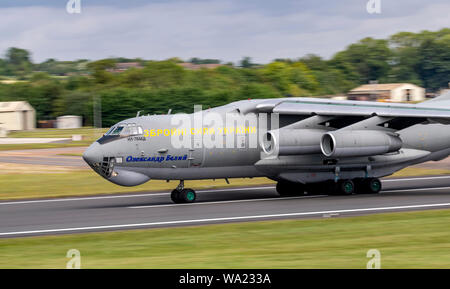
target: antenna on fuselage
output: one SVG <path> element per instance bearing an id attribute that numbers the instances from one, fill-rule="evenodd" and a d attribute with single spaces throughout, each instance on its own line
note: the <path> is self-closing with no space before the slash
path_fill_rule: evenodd
<path id="1" fill-rule="evenodd" d="M 136 117 L 139 117 L 141 112 L 143 111 L 141 110 L 137 112 Z"/>
<path id="2" fill-rule="evenodd" d="M 167 115 L 170 115 L 172 111 L 172 109 L 169 109 Z"/>

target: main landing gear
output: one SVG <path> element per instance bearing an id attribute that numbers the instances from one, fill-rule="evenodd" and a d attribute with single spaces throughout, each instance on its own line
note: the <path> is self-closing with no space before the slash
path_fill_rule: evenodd
<path id="1" fill-rule="evenodd" d="M 279 195 L 284 197 L 304 195 L 305 191 L 310 194 L 322 194 L 341 195 L 364 194 L 376 194 L 380 192 L 382 188 L 381 181 L 377 178 L 368 178 L 364 179 L 345 180 L 341 180 L 337 182 L 331 181 L 304 185 L 306 184 L 283 181 L 279 181 L 277 184 L 276 189 Z"/>
<path id="2" fill-rule="evenodd" d="M 191 203 L 195 202 L 196 198 L 196 194 L 194 190 L 189 188 L 184 188 L 184 181 L 180 179 L 180 184 L 171 193 L 171 198 L 174 203 Z"/>
<path id="3" fill-rule="evenodd" d="M 301 183 L 297 183 L 284 181 L 279 181 L 276 186 L 276 189 L 278 193 L 281 197 L 289 197 L 303 195 L 305 192 L 305 185 Z"/>

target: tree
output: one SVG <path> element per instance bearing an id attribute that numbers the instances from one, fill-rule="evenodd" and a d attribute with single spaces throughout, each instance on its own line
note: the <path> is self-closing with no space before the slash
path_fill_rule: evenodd
<path id="1" fill-rule="evenodd" d="M 388 42 L 384 40 L 369 38 L 364 38 L 357 43 L 351 45 L 345 50 L 336 54 L 333 58 L 332 62 L 336 68 L 347 70 L 347 72 L 352 74 L 357 73 L 358 79 L 357 79 L 360 84 L 367 83 L 371 80 L 381 79 L 389 73 L 390 67 L 389 63 L 392 53 L 388 46 Z"/>
<path id="2" fill-rule="evenodd" d="M 12 47 L 7 50 L 6 54 L 6 58 L 7 68 L 10 75 L 20 76 L 20 78 L 24 78 L 27 74 L 31 72 L 32 68 L 32 64 L 30 58 L 30 54 L 27 50 L 13 47 Z"/>
<path id="3" fill-rule="evenodd" d="M 6 61 L 5 61 L 2 59 L 0 59 L 0 75 L 6 75 L 7 73 L 7 65 Z"/>
<path id="4" fill-rule="evenodd" d="M 252 63 L 252 62 L 250 57 L 244 57 L 240 62 L 240 66 L 244 68 L 250 68 L 254 66 L 256 64 Z"/>
<path id="5" fill-rule="evenodd" d="M 443 87 L 448 87 L 448 83 L 450 79 L 450 33 L 440 39 L 434 40 L 425 40 L 419 48 L 420 53 L 419 68 L 419 74 L 424 83 L 425 87 L 429 88 L 432 90 L 437 90 Z"/>
<path id="6" fill-rule="evenodd" d="M 87 64 L 87 68 L 91 71 L 97 83 L 103 84 L 109 82 L 113 78 L 111 73 L 110 73 L 105 70 L 110 69 L 115 67 L 116 61 L 112 59 L 101 59 L 103 60 L 94 61 Z"/>
<path id="7" fill-rule="evenodd" d="M 216 59 L 203 59 L 195 57 L 193 58 L 191 58 L 189 62 L 195 64 L 220 64 L 221 62 L 220 60 Z"/>

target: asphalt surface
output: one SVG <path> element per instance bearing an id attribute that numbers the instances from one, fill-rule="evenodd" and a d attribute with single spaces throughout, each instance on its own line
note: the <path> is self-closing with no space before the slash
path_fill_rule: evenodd
<path id="1" fill-rule="evenodd" d="M 193 204 L 172 204 L 169 192 L 164 192 L 72 198 L 0 202 L 0 238 L 27 236 L 103 231 L 207 224 L 277 219 L 308 218 L 324 218 L 401 211 L 450 208 L 450 176 L 437 176 L 435 177 L 426 177 L 383 180 L 383 192 L 376 195 L 331 196 L 319 195 L 282 198 L 278 197 L 273 186 L 267 187 L 215 189 L 198 191 L 197 202 Z"/>

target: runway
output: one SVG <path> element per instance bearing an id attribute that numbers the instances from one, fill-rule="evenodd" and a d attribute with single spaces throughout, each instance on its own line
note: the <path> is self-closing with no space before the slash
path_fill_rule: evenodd
<path id="1" fill-rule="evenodd" d="M 278 196 L 273 186 L 245 188 L 229 188 L 198 191 L 198 201 L 193 204 L 172 204 L 169 192 L 162 192 L 54 199 L 0 202 L 0 238 L 16 237 L 119 230 L 208 224 L 246 221 L 301 218 L 324 218 L 401 211 L 450 208 L 450 176 L 436 176 L 383 180 L 383 193 L 373 195 L 329 196 L 325 194 L 284 198 Z"/>

